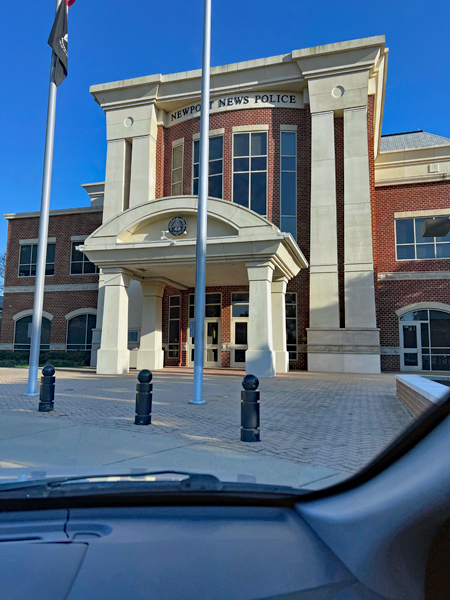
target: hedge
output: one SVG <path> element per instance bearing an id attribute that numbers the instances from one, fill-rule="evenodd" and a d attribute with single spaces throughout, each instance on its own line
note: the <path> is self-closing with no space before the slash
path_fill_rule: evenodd
<path id="1" fill-rule="evenodd" d="M 91 353 L 83 351 L 70 352 L 58 351 L 48 351 L 44 352 L 40 352 L 39 359 L 39 365 L 51 364 L 55 367 L 78 367 L 90 365 L 90 359 Z M 23 351 L 18 351 L 0 350 L 0 367 L 27 367 L 29 364 L 29 352 Z"/>

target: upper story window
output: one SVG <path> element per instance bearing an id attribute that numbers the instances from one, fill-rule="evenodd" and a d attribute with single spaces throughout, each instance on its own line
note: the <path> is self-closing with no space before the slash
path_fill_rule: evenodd
<path id="1" fill-rule="evenodd" d="M 19 267 L 19 277 L 36 276 L 37 249 L 37 244 L 21 244 L 20 248 Z M 55 244 L 53 243 L 47 245 L 47 251 L 45 275 L 54 275 L 55 259 Z"/>
<path id="2" fill-rule="evenodd" d="M 296 141 L 297 133 L 294 131 L 281 131 L 281 214 L 280 227 L 281 231 L 291 233 L 295 240 L 297 236 L 297 223 L 296 198 L 297 198 L 296 187 L 297 144 Z"/>
<path id="3" fill-rule="evenodd" d="M 216 136 L 209 139 L 209 166 L 208 189 L 208 196 L 219 198 L 223 198 L 223 136 Z M 200 144 L 198 140 L 194 140 L 193 177 L 193 194 L 198 196 L 199 168 L 199 154 Z"/>
<path id="4" fill-rule="evenodd" d="M 233 142 L 233 201 L 258 213 L 264 216 L 267 216 L 267 132 L 252 132 L 250 133 L 235 133 Z"/>
<path id="5" fill-rule="evenodd" d="M 75 248 L 83 243 L 80 241 L 72 241 L 71 246 L 71 255 L 70 274 L 91 274 L 98 273 L 98 267 L 94 264 L 89 261 L 86 255 Z"/>
<path id="6" fill-rule="evenodd" d="M 183 191 L 183 164 L 184 142 L 175 144 L 172 148 L 172 166 L 171 189 L 171 195 L 174 196 L 178 195 L 182 195 Z"/>
<path id="7" fill-rule="evenodd" d="M 396 230 L 396 256 L 397 260 L 413 260 L 436 259 L 450 258 L 450 231 L 445 237 L 422 237 L 422 224 L 426 219 L 435 218 L 442 218 L 442 216 L 436 217 L 401 219 L 395 220 Z"/>

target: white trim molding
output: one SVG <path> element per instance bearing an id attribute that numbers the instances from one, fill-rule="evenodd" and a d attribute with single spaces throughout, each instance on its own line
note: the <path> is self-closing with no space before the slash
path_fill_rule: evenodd
<path id="1" fill-rule="evenodd" d="M 267 124 L 253 125 L 248 124 L 250 125 L 234 126 L 232 128 L 232 133 L 241 133 L 250 132 L 265 131 L 269 131 L 269 125 Z"/>
<path id="2" fill-rule="evenodd" d="M 90 207 L 82 207 L 65 209 L 61 209 L 51 210 L 49 213 L 50 216 L 61 215 L 96 212 L 103 212 L 103 206 L 97 206 L 93 207 L 89 206 Z M 38 217 L 40 216 L 40 212 L 25 212 L 23 213 L 9 213 L 3 215 L 6 220 L 19 219 L 23 218 Z"/>
<path id="3" fill-rule="evenodd" d="M 450 313 L 450 305 L 438 302 L 421 302 L 417 303 L 414 303 L 401 308 L 395 311 L 396 315 L 400 317 L 409 312 L 417 310 L 429 309 L 432 310 L 441 310 Z"/>
<path id="4" fill-rule="evenodd" d="M 180 145 L 184 145 L 185 139 L 184 137 L 176 140 L 172 141 L 172 148 Z"/>
<path id="5" fill-rule="evenodd" d="M 65 315 L 65 319 L 68 321 L 77 316 L 88 314 L 97 316 L 97 309 L 93 308 L 84 308 L 80 309 L 77 309 Z"/>
<path id="6" fill-rule="evenodd" d="M 47 285 L 43 288 L 45 292 L 59 292 L 66 291 L 70 292 L 75 291 L 97 291 L 99 286 L 98 283 L 91 283 L 87 284 L 75 284 Z M 34 293 L 35 285 L 29 286 L 9 286 L 4 288 L 4 294 L 9 293 Z M 93 275 L 99 275 L 97 274 L 90 274 Z"/>
<path id="7" fill-rule="evenodd" d="M 450 270 L 448 271 L 426 271 L 400 272 L 392 272 L 378 273 L 377 277 L 378 281 L 391 281 L 414 280 L 436 280 L 443 279 L 445 280 L 450 279 Z M 429 259 L 432 260 L 437 260 L 435 259 Z"/>
<path id="8" fill-rule="evenodd" d="M 225 128 L 220 128 L 218 129 L 210 130 L 209 133 L 209 137 L 219 136 L 220 135 L 224 135 L 225 131 Z M 200 139 L 200 133 L 195 133 L 194 135 L 193 133 L 192 139 L 195 141 Z"/>
<path id="9" fill-rule="evenodd" d="M 450 207 L 447 209 L 423 210 L 417 211 L 395 212 L 394 217 L 395 219 L 404 218 L 418 218 L 425 217 L 446 216 L 450 216 Z"/>
<path id="10" fill-rule="evenodd" d="M 298 129 L 298 125 L 286 124 L 281 124 L 280 127 L 280 131 L 297 131 Z"/>
<path id="11" fill-rule="evenodd" d="M 82 242 L 86 240 L 89 234 L 87 234 L 85 235 L 71 236 L 70 240 L 73 241 L 78 242 L 76 241 Z"/>
<path id="12" fill-rule="evenodd" d="M 20 239 L 19 241 L 19 245 L 27 245 L 32 244 L 37 245 L 39 240 L 37 238 L 33 239 Z M 47 244 L 56 243 L 56 237 L 48 237 L 47 240 Z"/>
<path id="13" fill-rule="evenodd" d="M 13 321 L 15 322 L 19 320 L 24 317 L 28 316 L 33 315 L 33 309 L 29 309 L 22 311 L 12 316 Z M 45 311 L 42 311 L 42 316 L 46 318 L 50 321 L 54 320 L 53 319 L 53 315 Z"/>

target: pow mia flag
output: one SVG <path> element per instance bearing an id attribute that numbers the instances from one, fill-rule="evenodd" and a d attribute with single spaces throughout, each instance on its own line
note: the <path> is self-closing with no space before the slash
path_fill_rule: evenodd
<path id="1" fill-rule="evenodd" d="M 61 0 L 55 16 L 55 18 L 52 29 L 49 36 L 48 43 L 52 49 L 56 56 L 56 62 L 53 74 L 53 79 L 56 86 L 60 85 L 67 75 L 68 69 L 68 29 L 67 25 L 68 11 L 68 5 L 67 0 Z"/>

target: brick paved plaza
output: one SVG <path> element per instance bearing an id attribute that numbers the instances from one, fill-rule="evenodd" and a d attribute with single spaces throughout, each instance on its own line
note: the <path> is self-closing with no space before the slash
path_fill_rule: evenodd
<path id="1" fill-rule="evenodd" d="M 179 438 L 181 447 L 236 450 L 320 468 L 326 468 L 345 474 L 355 472 L 373 458 L 412 421 L 412 417 L 395 396 L 395 376 L 391 374 L 369 375 L 292 372 L 286 375 L 261 381 L 261 443 L 250 444 L 240 443 L 240 394 L 243 372 L 205 371 L 205 406 L 187 404 L 192 395 L 192 371 L 187 369 L 165 369 L 154 374 L 152 426 L 140 427 L 134 425 L 134 406 L 137 371 L 121 376 L 96 375 L 93 370 L 58 369 L 54 413 L 37 413 L 38 398 L 25 398 L 27 369 L 1 368 L 0 373 L 0 423 L 2 415 L 34 415 L 43 426 L 50 419 L 69 425 L 94 425 L 98 427 L 133 432 L 135 439 L 158 434 Z"/>

